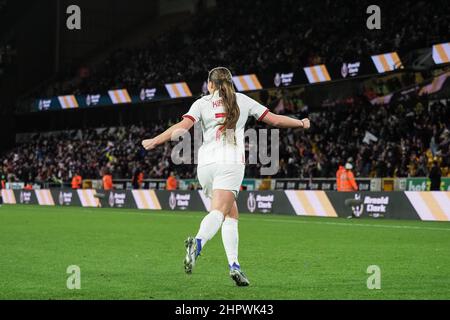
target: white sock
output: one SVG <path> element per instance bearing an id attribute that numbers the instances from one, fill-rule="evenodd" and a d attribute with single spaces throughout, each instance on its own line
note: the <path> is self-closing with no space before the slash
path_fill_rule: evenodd
<path id="1" fill-rule="evenodd" d="M 222 225 L 222 236 L 223 244 L 225 249 L 229 264 L 229 266 L 233 266 L 233 264 L 237 264 L 239 267 L 238 256 L 238 244 L 239 240 L 238 229 L 238 220 L 230 217 L 226 217 Z"/>
<path id="2" fill-rule="evenodd" d="M 196 239 L 199 239 L 201 243 L 201 249 L 206 243 L 208 241 L 212 239 L 222 225 L 224 217 L 223 213 L 217 210 L 213 210 L 205 216 L 201 222 L 199 230 L 196 236 Z"/>

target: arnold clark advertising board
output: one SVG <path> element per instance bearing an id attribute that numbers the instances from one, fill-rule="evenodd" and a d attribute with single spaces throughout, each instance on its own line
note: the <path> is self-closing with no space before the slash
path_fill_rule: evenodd
<path id="1" fill-rule="evenodd" d="M 110 191 L 108 197 L 108 205 L 111 207 L 121 208 L 124 207 L 129 207 L 128 202 L 127 192 L 125 191 Z"/>
<path id="2" fill-rule="evenodd" d="M 353 216 L 360 217 L 398 219 L 411 219 L 431 221 L 450 221 L 450 191 L 410 191 L 370 192 L 366 191 L 352 192 L 343 192 L 316 190 L 298 190 L 268 191 L 241 191 L 237 200 L 239 212 L 270 214 L 283 214 L 305 216 L 338 217 L 346 217 Z M 92 189 L 81 189 L 75 190 L 67 189 L 5 190 L 1 191 L 6 204 L 26 204 L 115 208 L 131 208 L 151 210 L 182 211 L 194 211 L 205 212 L 210 210 L 210 203 L 200 190 L 192 191 L 173 190 L 175 191 L 142 189 L 136 190 L 116 190 L 109 192 Z M 346 200 L 358 200 L 350 203 Z"/>
<path id="3" fill-rule="evenodd" d="M 198 192 L 183 191 L 181 190 L 167 191 L 161 190 L 156 192 L 158 197 L 159 197 L 162 209 L 167 210 L 200 211 L 204 211 L 205 207 L 198 193 Z"/>
<path id="4" fill-rule="evenodd" d="M 34 192 L 35 191 L 26 190 L 22 190 L 20 191 L 19 192 L 19 203 L 22 204 L 37 204 L 36 198 Z"/>
<path id="5" fill-rule="evenodd" d="M 237 200 L 238 208 L 240 212 L 255 213 L 269 213 L 290 214 L 294 213 L 284 192 L 276 191 L 241 191 Z"/>
<path id="6" fill-rule="evenodd" d="M 339 216 L 344 217 L 353 215 L 357 217 L 387 218 L 402 219 L 417 219 L 419 218 L 411 204 L 408 200 L 403 192 L 328 192 L 327 195 L 336 211 Z M 362 200 L 360 205 L 346 206 L 344 202 L 348 199 Z"/>

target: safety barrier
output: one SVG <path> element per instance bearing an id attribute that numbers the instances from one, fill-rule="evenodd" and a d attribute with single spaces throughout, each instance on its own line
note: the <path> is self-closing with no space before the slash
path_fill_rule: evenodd
<path id="1" fill-rule="evenodd" d="M 450 191 L 440 191 L 424 192 L 420 191 L 390 192 L 344 192 L 309 190 L 286 190 L 282 191 L 242 191 L 236 201 L 240 212 L 268 214 L 282 214 L 304 216 L 333 217 L 346 217 L 352 215 L 360 217 L 403 219 L 411 219 L 429 221 L 450 221 Z M 210 200 L 206 198 L 201 190 L 194 191 L 138 190 L 123 190 L 107 191 L 91 189 L 81 189 L 77 190 L 67 189 L 13 190 L 1 190 L 4 203 L 9 204 L 28 204 L 52 206 L 74 206 L 162 210 L 193 211 L 207 211 L 210 207 Z M 348 199 L 356 200 L 347 205 Z"/>

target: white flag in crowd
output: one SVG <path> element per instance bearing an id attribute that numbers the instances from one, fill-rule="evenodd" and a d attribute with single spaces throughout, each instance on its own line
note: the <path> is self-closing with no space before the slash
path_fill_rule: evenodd
<path id="1" fill-rule="evenodd" d="M 378 138 L 370 132 L 368 131 L 366 131 L 363 140 L 364 143 L 369 144 L 373 141 L 374 142 L 378 141 Z"/>

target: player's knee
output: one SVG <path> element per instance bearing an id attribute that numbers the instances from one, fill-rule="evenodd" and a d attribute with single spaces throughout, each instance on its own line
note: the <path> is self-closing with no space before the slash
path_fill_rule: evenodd
<path id="1" fill-rule="evenodd" d="M 230 212 L 227 216 L 234 219 L 238 220 L 239 219 L 239 215 L 237 210 L 230 210 Z"/>
<path id="2" fill-rule="evenodd" d="M 229 216 L 231 212 L 230 207 L 225 204 L 218 204 L 220 205 L 212 206 L 212 208 L 210 209 L 219 211 L 223 213 L 224 217 Z"/>

